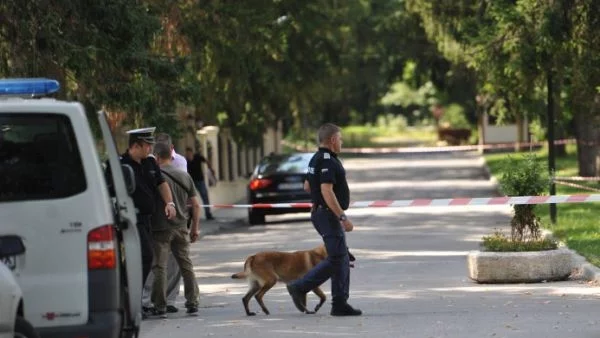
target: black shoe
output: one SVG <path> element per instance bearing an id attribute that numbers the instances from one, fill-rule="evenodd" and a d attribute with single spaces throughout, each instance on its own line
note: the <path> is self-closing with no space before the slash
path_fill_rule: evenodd
<path id="1" fill-rule="evenodd" d="M 178 308 L 172 305 L 167 305 L 166 310 L 167 313 L 176 313 L 180 310 Z"/>
<path id="2" fill-rule="evenodd" d="M 198 307 L 196 306 L 188 306 L 187 309 L 186 313 L 190 315 L 195 315 L 198 311 Z"/>
<path id="3" fill-rule="evenodd" d="M 347 303 L 343 305 L 337 305 L 339 306 L 334 305 L 331 310 L 330 315 L 335 316 L 358 316 L 362 315 L 362 311 L 358 309 L 355 309 Z"/>
<path id="4" fill-rule="evenodd" d="M 166 319 L 167 317 L 167 311 L 165 310 L 155 310 L 155 316 L 160 317 L 158 318 Z"/>
<path id="5" fill-rule="evenodd" d="M 206 220 L 215 220 L 214 216 L 210 215 L 208 216 L 206 216 Z"/>
<path id="6" fill-rule="evenodd" d="M 307 309 L 306 308 L 306 293 L 303 293 L 298 290 L 294 287 L 288 284 L 289 285 L 286 285 L 288 292 L 292 298 L 294 304 L 299 311 L 303 313 L 308 313 Z"/>
<path id="7" fill-rule="evenodd" d="M 154 316 L 156 313 L 156 309 L 153 307 L 149 307 L 143 306 L 142 309 L 142 318 L 143 320 L 147 319 L 151 316 Z"/>

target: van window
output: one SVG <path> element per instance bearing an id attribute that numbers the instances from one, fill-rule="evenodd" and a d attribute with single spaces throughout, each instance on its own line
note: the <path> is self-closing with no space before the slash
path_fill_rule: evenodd
<path id="1" fill-rule="evenodd" d="M 68 197 L 86 190 L 86 182 L 80 154 L 69 118 L 59 114 L 22 114 L 0 113 L 0 201 L 42 200 Z"/>

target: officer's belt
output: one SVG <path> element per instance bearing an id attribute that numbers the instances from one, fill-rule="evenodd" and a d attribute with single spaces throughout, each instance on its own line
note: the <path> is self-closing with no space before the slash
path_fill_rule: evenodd
<path id="1" fill-rule="evenodd" d="M 316 211 L 317 209 L 321 209 L 329 211 L 331 211 L 331 209 L 327 206 L 319 204 L 313 204 L 312 209 L 311 207 L 311 211 Z"/>

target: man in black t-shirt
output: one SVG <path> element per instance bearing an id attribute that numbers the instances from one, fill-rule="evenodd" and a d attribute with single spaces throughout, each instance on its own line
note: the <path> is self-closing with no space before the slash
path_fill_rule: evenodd
<path id="1" fill-rule="evenodd" d="M 349 206 L 350 198 L 345 169 L 336 155 L 341 151 L 342 139 L 340 128 L 329 123 L 320 127 L 318 132 L 319 148 L 310 161 L 304 188 L 310 192 L 313 206 L 311 216 L 314 227 L 323 239 L 327 251 L 328 257 L 312 269 L 303 277 L 287 285 L 288 291 L 292 297 L 295 305 L 301 312 L 312 313 L 306 309 L 306 294 L 326 281 L 331 277 L 332 310 L 330 314 L 334 316 L 353 316 L 362 315 L 361 311 L 350 306 L 347 302 L 349 295 L 349 255 L 344 232 L 351 232 L 354 226 L 344 213 Z"/>
<path id="2" fill-rule="evenodd" d="M 198 153 L 194 153 L 192 148 L 188 147 L 186 150 L 187 168 L 188 172 L 192 178 L 197 189 L 201 197 L 202 201 L 204 205 L 210 205 L 209 197 L 204 175 L 203 168 L 203 163 L 207 163 L 206 164 L 209 170 L 213 171 L 212 167 L 205 157 Z M 204 206 L 205 217 L 208 221 L 214 219 L 214 218 L 211 212 L 210 207 Z"/>
<path id="3" fill-rule="evenodd" d="M 143 286 L 150 272 L 153 258 L 150 233 L 151 221 L 151 216 L 155 210 L 156 200 L 161 197 L 165 204 L 164 214 L 170 219 L 176 217 L 176 212 L 169 184 L 164 180 L 159 167 L 154 158 L 148 156 L 152 149 L 152 145 L 155 143 L 153 135 L 155 127 L 132 130 L 128 131 L 129 137 L 129 146 L 127 151 L 121 156 L 121 164 L 128 164 L 134 170 L 136 187 L 132 195 L 133 202 L 136 209 L 137 225 L 141 243 L 142 259 Z"/>

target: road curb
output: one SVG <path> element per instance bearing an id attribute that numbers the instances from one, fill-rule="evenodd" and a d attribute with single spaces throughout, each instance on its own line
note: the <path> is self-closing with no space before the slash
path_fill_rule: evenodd
<path id="1" fill-rule="evenodd" d="M 214 235 L 226 230 L 230 230 L 247 226 L 247 224 L 243 218 L 238 219 L 234 219 L 225 221 L 209 221 L 209 224 L 202 224 L 202 222 L 200 226 L 200 230 L 199 239 L 209 235 Z"/>
<path id="2" fill-rule="evenodd" d="M 480 159 L 480 164 L 484 173 L 485 177 L 492 183 L 495 193 L 501 195 L 501 191 L 500 193 L 501 188 L 498 180 L 492 175 L 490 170 L 485 159 L 485 157 L 481 156 Z"/>
<path id="3" fill-rule="evenodd" d="M 587 261 L 584 257 L 580 255 L 576 252 L 570 249 L 569 250 L 571 253 L 574 267 L 574 271 L 573 275 L 581 278 L 590 282 L 596 283 L 600 283 L 600 269 Z"/>
<path id="4" fill-rule="evenodd" d="M 571 277 L 575 279 L 582 279 L 591 282 L 596 283 L 600 283 L 600 269 L 587 261 L 585 257 L 582 256 L 575 251 L 567 247 L 565 243 L 562 242 L 555 239 L 552 232 L 548 230 L 542 230 L 542 236 L 557 241 L 559 246 L 566 249 L 571 253 L 572 260 L 572 271 Z"/>

